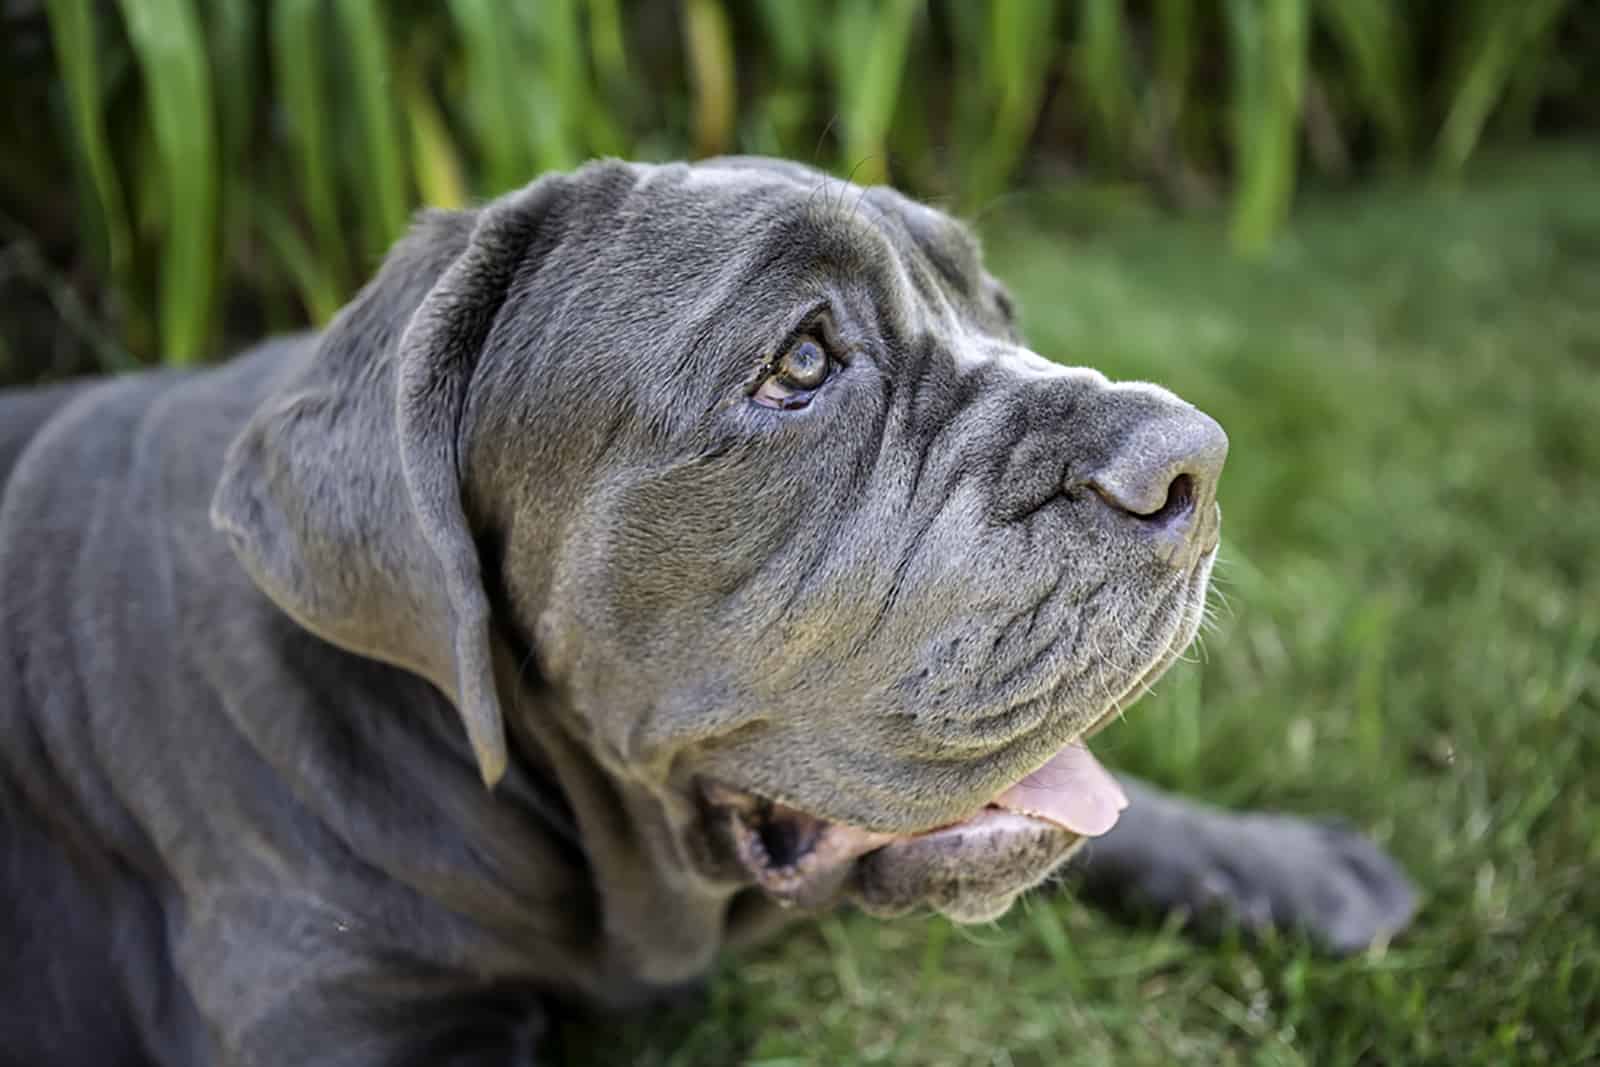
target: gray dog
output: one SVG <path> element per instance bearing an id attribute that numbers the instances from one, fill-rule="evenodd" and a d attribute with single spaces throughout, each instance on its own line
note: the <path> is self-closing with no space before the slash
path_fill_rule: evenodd
<path id="1" fill-rule="evenodd" d="M 222 367 L 0 395 L 0 1060 L 9 1065 L 529 1063 L 552 1004 L 636 1005 L 701 975 L 717 956 L 802 913 L 845 900 L 878 916 L 930 908 L 962 922 L 994 918 L 1090 837 L 1081 875 L 1100 897 L 1301 928 L 1346 951 L 1403 926 L 1414 895 L 1394 865 L 1357 835 L 1317 823 L 1207 809 L 1108 775 L 1082 742 L 1152 684 L 1195 634 L 1218 541 L 1217 483 L 1228 442 L 1215 422 L 1163 390 L 1051 364 L 1022 346 L 1007 298 L 960 225 L 887 189 L 843 186 L 799 165 L 740 159 L 654 167 L 610 162 L 547 178 L 476 211 L 427 215 L 327 331 L 268 343 Z"/>

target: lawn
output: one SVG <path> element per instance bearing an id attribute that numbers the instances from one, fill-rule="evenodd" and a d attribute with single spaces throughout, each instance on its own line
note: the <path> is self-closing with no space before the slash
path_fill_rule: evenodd
<path id="1" fill-rule="evenodd" d="M 566 1062 L 707 1065 L 893 1064 L 1544 1064 L 1600 1060 L 1600 155 L 1571 151 L 1481 163 L 1461 188 L 1377 184 L 1358 194 L 1308 195 L 1287 238 L 1253 263 L 1230 257 L 1218 226 L 1165 220 L 1130 193 L 1065 190 L 1010 197 L 983 219 L 990 264 L 1018 296 L 1033 346 L 1051 357 L 1167 384 L 1217 417 L 1232 435 L 1216 617 L 1201 649 L 1095 745 L 1108 762 L 1221 804 L 1345 816 L 1387 844 L 1425 893 L 1417 927 L 1394 943 L 1348 961 L 1322 958 L 1300 941 L 1203 946 L 1170 928 L 1123 928 L 1061 893 L 1035 895 L 994 926 L 964 929 L 933 918 L 880 923 L 848 914 L 801 926 L 773 946 L 722 967 L 702 1004 L 635 1022 L 568 1027 Z"/>

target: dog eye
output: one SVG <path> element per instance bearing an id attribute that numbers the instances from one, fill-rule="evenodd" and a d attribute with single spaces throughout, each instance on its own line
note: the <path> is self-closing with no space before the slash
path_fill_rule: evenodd
<path id="1" fill-rule="evenodd" d="M 794 390 L 812 390 L 818 387 L 826 380 L 831 368 L 827 353 L 817 341 L 807 335 L 797 340 L 776 364 L 775 373 L 782 384 Z"/>
<path id="2" fill-rule="evenodd" d="M 797 338 L 783 354 L 771 364 L 770 372 L 762 382 L 754 395 L 755 401 L 764 406 L 787 409 L 803 408 L 810 400 L 810 395 L 826 381 L 832 370 L 832 362 L 825 347 L 813 336 L 806 334 Z"/>

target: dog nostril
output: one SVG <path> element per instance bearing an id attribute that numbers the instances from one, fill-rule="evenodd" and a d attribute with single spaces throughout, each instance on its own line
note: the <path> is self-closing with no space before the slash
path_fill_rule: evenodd
<path id="1" fill-rule="evenodd" d="M 1101 468 L 1083 479 L 1110 507 L 1140 521 L 1146 528 L 1166 530 L 1184 526 L 1189 517 L 1205 510 L 1213 498 L 1227 452 L 1228 438 L 1215 421 L 1197 411 L 1179 411 L 1138 424 Z"/>
<path id="2" fill-rule="evenodd" d="M 1092 487 L 1105 503 L 1126 517 L 1144 536 L 1137 539 L 1153 547 L 1157 557 L 1174 566 L 1184 566 L 1192 547 L 1216 527 L 1205 520 L 1202 508 L 1208 507 L 1214 481 L 1205 479 L 1205 475 L 1184 471 L 1168 478 L 1153 476 L 1131 487 L 1111 481 L 1090 483 Z"/>
<path id="3" fill-rule="evenodd" d="M 1112 508 L 1156 527 L 1164 527 L 1181 519 L 1192 511 L 1197 493 L 1195 478 L 1190 473 L 1180 473 L 1167 482 L 1163 495 L 1156 497 L 1156 486 L 1150 486 L 1141 493 L 1117 492 L 1099 483 L 1092 483 L 1096 491 Z"/>
<path id="4" fill-rule="evenodd" d="M 1160 525 L 1165 525 L 1188 514 L 1194 505 L 1195 490 L 1193 477 L 1185 472 L 1175 477 L 1168 487 L 1165 500 L 1157 510 L 1146 514 L 1135 512 L 1131 513 L 1144 520 Z"/>

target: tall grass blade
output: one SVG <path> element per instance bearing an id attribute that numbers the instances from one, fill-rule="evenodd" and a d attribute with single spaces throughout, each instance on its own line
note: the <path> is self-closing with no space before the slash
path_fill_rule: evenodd
<path id="1" fill-rule="evenodd" d="M 1231 236 L 1236 249 L 1248 254 L 1261 251 L 1269 244 L 1286 218 L 1292 200 L 1296 176 L 1298 134 L 1307 74 L 1306 56 L 1309 16 L 1306 0 L 1227 0 L 1225 5 L 1234 73 L 1235 96 L 1232 105 L 1235 182 Z"/>
<path id="2" fill-rule="evenodd" d="M 1130 57 L 1120 0 L 1080 0 L 1078 38 L 1074 52 L 1075 83 L 1085 103 L 1096 140 L 1096 153 L 1105 164 L 1117 169 L 1126 163 L 1132 135 L 1133 102 Z"/>
<path id="3" fill-rule="evenodd" d="M 1474 25 L 1467 38 L 1464 56 L 1451 104 L 1435 145 L 1435 167 L 1444 175 L 1456 174 L 1474 152 L 1485 125 L 1506 91 L 1518 61 L 1526 54 L 1538 55 L 1537 42 L 1554 27 L 1570 0 L 1524 0 L 1518 3 L 1501 3 L 1494 0 L 1482 0 L 1476 5 Z"/>
<path id="4" fill-rule="evenodd" d="M 610 94 L 620 95 L 627 90 L 627 49 L 619 0 L 587 0 L 590 56 L 599 81 Z"/>
<path id="5" fill-rule="evenodd" d="M 395 86 L 391 51 L 378 0 L 337 0 L 335 5 L 342 31 L 340 39 L 349 63 L 362 146 L 357 154 L 357 180 L 362 193 L 356 200 L 362 215 L 369 253 L 381 253 L 403 233 L 407 225 L 410 201 L 403 144 L 399 133 L 394 104 Z"/>
<path id="6" fill-rule="evenodd" d="M 316 253 L 336 287 L 348 284 L 349 268 L 339 210 L 339 190 L 331 162 L 332 144 L 330 113 L 334 103 L 328 88 L 326 45 L 330 15 L 323 0 L 274 0 L 270 12 L 270 39 L 274 83 L 283 103 L 285 133 L 299 186 L 299 192 L 314 235 Z"/>
<path id="7" fill-rule="evenodd" d="M 1000 192 L 1020 159 L 1037 117 L 1054 50 L 1053 26 L 1055 5 L 1049 0 L 997 0 L 988 9 L 987 32 L 982 51 L 982 84 L 985 109 L 988 113 L 987 135 L 972 155 L 961 199 L 967 211 L 972 211 Z"/>
<path id="8" fill-rule="evenodd" d="M 329 273 L 328 266 L 306 241 L 275 199 L 267 195 L 255 194 L 249 198 L 250 217 L 264 238 L 267 246 L 288 277 L 310 322 L 316 325 L 324 325 L 336 314 L 344 298 L 339 284 Z"/>
<path id="9" fill-rule="evenodd" d="M 719 0 L 685 0 L 683 11 L 683 29 L 689 76 L 693 97 L 693 143 L 696 154 L 702 156 L 713 155 L 726 151 L 731 142 L 735 123 L 736 93 L 732 35 L 727 15 Z"/>
<path id="10" fill-rule="evenodd" d="M 190 0 L 119 0 L 129 34 L 143 77 L 146 97 L 160 160 L 159 178 L 164 194 L 164 235 L 158 303 L 160 339 L 166 359 L 175 364 L 189 364 L 203 357 L 210 330 L 213 294 L 217 287 L 217 155 L 211 85 L 202 34 Z"/>
<path id="11" fill-rule="evenodd" d="M 1318 11 L 1352 67 L 1353 80 L 1378 131 L 1386 154 L 1392 159 L 1403 159 L 1409 152 L 1412 133 L 1412 99 L 1414 95 L 1408 58 L 1411 52 L 1408 26 L 1400 10 L 1386 0 L 1320 0 Z"/>
<path id="12" fill-rule="evenodd" d="M 262 94 L 258 81 L 256 5 L 249 0 L 211 0 L 206 15 L 206 31 L 212 80 L 216 95 L 219 151 L 219 204 L 220 234 L 218 255 L 224 266 L 232 261 L 234 250 L 244 246 L 251 227 L 247 196 L 254 172 L 246 159 L 253 145 L 254 121 Z"/>
<path id="13" fill-rule="evenodd" d="M 593 95 L 584 58 L 586 53 L 579 22 L 578 0 L 545 0 L 537 5 L 520 3 L 513 6 L 523 25 L 521 36 L 529 56 L 522 81 L 534 95 L 528 108 L 533 120 L 534 162 L 539 171 L 568 169 L 580 163 L 587 153 L 583 133 L 596 116 L 589 106 Z M 523 175 L 524 182 L 534 175 Z"/>
<path id="14" fill-rule="evenodd" d="M 97 224 L 100 249 L 112 280 L 128 297 L 131 243 L 123 195 L 103 117 L 100 65 L 94 11 L 90 0 L 49 0 L 48 10 L 58 66 L 66 89 L 74 134 L 92 190 L 93 219 Z"/>
<path id="15" fill-rule="evenodd" d="M 1196 91 L 1194 74 L 1197 63 L 1207 61 L 1215 50 L 1210 35 L 1210 20 L 1199 17 L 1196 0 L 1156 0 L 1152 13 L 1151 73 L 1135 113 L 1135 129 L 1130 131 L 1137 166 L 1157 179 L 1179 204 L 1194 206 L 1213 201 L 1205 159 L 1217 138 L 1219 108 L 1204 84 Z M 1208 4 L 1202 14 L 1211 15 L 1214 9 Z"/>
<path id="16" fill-rule="evenodd" d="M 450 132 L 422 70 L 420 59 L 414 58 L 407 68 L 404 80 L 403 111 L 411 137 L 411 156 L 416 186 L 425 205 L 457 210 L 466 204 L 468 197 L 466 184 Z"/>
<path id="17" fill-rule="evenodd" d="M 1157 105 L 1163 126 L 1174 130 L 1181 122 L 1187 104 L 1195 56 L 1200 52 L 1201 42 L 1195 38 L 1199 28 L 1195 25 L 1194 0 L 1157 0 L 1153 15 L 1155 40 L 1154 49 L 1155 89 L 1159 96 Z"/>
<path id="18" fill-rule="evenodd" d="M 261 96 L 257 67 L 257 6 L 250 0 L 211 0 L 202 10 L 207 16 L 207 38 L 213 82 L 216 88 L 219 142 L 222 162 L 228 173 L 238 175 L 243 155 L 251 145 L 254 119 Z"/>
<path id="19" fill-rule="evenodd" d="M 626 124 L 633 117 L 638 86 L 628 78 L 627 46 L 619 0 L 586 0 L 588 51 L 593 83 L 589 91 L 585 113 L 576 116 L 577 128 L 574 134 L 587 143 L 588 154 L 611 156 L 627 155 L 633 142 Z"/>
<path id="20" fill-rule="evenodd" d="M 755 6 L 765 31 L 764 46 L 770 51 L 785 82 L 803 78 L 819 44 L 824 43 L 819 27 L 826 25 L 827 5 L 816 0 L 760 0 Z"/>
<path id="21" fill-rule="evenodd" d="M 843 61 L 837 72 L 844 139 L 843 169 L 864 185 L 888 181 L 890 164 L 886 156 L 885 137 L 896 111 L 909 45 L 923 0 L 883 0 L 882 4 L 863 0 L 846 2 L 835 25 L 835 46 Z M 850 37 L 861 34 L 854 42 Z"/>
<path id="22" fill-rule="evenodd" d="M 485 191 L 493 195 L 521 185 L 529 178 L 532 168 L 525 99 L 518 87 L 515 34 L 504 25 L 496 0 L 451 0 L 450 10 L 462 39 L 466 70 L 466 100 L 473 143 L 483 163 Z"/>
<path id="23" fill-rule="evenodd" d="M 762 0 L 754 6 L 761 30 L 761 54 L 769 59 L 758 69 L 761 82 L 759 110 L 751 129 L 756 141 L 745 146 L 748 150 L 796 157 L 812 163 L 820 147 L 816 131 L 826 128 L 831 115 L 817 115 L 816 79 L 812 69 L 817 47 L 827 42 L 817 28 L 825 23 L 829 13 L 819 0 Z"/>

